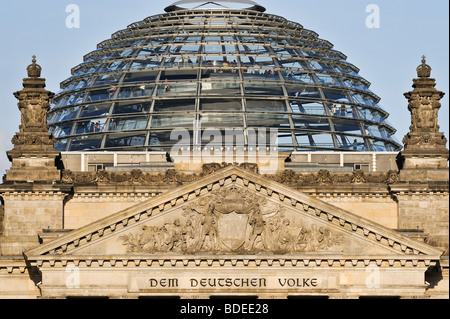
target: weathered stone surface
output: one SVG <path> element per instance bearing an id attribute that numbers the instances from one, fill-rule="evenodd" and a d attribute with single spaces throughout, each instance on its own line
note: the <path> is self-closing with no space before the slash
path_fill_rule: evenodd
<path id="1" fill-rule="evenodd" d="M 398 204 L 398 212 L 399 228 L 421 229 L 428 235 L 426 242 L 445 250 L 445 254 L 448 255 L 449 243 L 449 227 L 448 223 L 449 215 L 449 171 L 448 166 L 449 152 L 446 146 L 447 140 L 443 133 L 439 133 L 438 118 L 438 112 L 441 106 L 440 101 L 443 97 L 444 93 L 435 89 L 436 83 L 431 77 L 431 67 L 427 65 L 424 57 L 421 64 L 417 69 L 419 79 L 414 79 L 413 91 L 404 94 L 409 103 L 408 107 L 411 113 L 411 123 L 410 131 L 404 139 L 405 150 L 398 155 L 403 162 L 398 181 L 390 185 L 390 189 Z"/>
<path id="2" fill-rule="evenodd" d="M 183 294 L 245 293 L 270 294 L 281 299 L 293 294 L 313 294 L 319 292 L 330 294 L 365 295 L 376 289 L 379 293 L 388 294 L 402 287 L 405 277 L 409 276 L 408 285 L 414 285 L 404 295 L 416 295 L 424 292 L 423 275 L 427 265 L 439 258 L 440 250 L 403 236 L 387 228 L 269 180 L 261 176 L 234 166 L 230 166 L 203 178 L 141 203 L 55 239 L 25 253 L 30 263 L 40 268 L 45 284 L 42 291 L 45 297 L 56 296 L 63 288 L 65 294 L 78 295 L 89 285 L 91 294 L 114 295 L 124 293 L 128 295 Z M 74 261 L 83 275 L 76 287 L 64 287 L 67 278 L 66 267 Z M 403 267 L 402 275 L 396 274 L 395 267 Z M 374 268 L 369 274 L 366 267 L 372 264 Z M 373 272 L 378 279 L 370 283 Z M 282 276 L 278 270 L 280 266 L 283 270 Z M 178 270 L 184 275 L 174 275 Z"/>
<path id="3" fill-rule="evenodd" d="M 0 187 L 0 192 L 4 205 L 4 213 L 2 225 L 2 234 L 0 238 L 0 251 L 2 256 L 20 256 L 23 251 L 39 244 L 38 237 L 42 229 L 53 228 L 63 228 L 64 199 L 71 188 L 59 183 L 61 178 L 61 173 L 56 163 L 61 154 L 54 149 L 54 137 L 48 132 L 47 113 L 50 107 L 50 100 L 55 94 L 45 90 L 45 79 L 39 78 L 42 68 L 37 64 L 34 56 L 32 63 L 27 69 L 29 77 L 23 80 L 23 90 L 19 91 L 14 94 L 19 101 L 18 106 L 21 113 L 21 121 L 20 130 L 13 139 L 14 149 L 6 153 L 12 163 L 11 169 L 7 170 L 3 183 Z"/>
<path id="4" fill-rule="evenodd" d="M 7 152 L 8 157 L 12 163 L 11 169 L 6 172 L 5 182 L 52 182 L 60 180 L 60 173 L 57 169 L 56 162 L 61 154 L 55 150 L 53 145 L 55 140 L 51 133 L 48 132 L 49 128 L 47 124 L 47 113 L 50 107 L 50 101 L 55 94 L 45 89 L 45 79 L 39 78 L 42 68 L 36 64 L 36 60 L 34 56 L 32 63 L 27 69 L 29 77 L 24 79 L 23 84 L 24 89 L 13 94 L 19 100 L 18 105 L 21 115 L 21 124 L 19 128 L 20 131 L 13 137 L 12 142 L 14 146 L 13 150 Z"/>
<path id="5" fill-rule="evenodd" d="M 439 109 L 436 100 L 442 96 L 435 91 L 430 104 L 421 94 L 430 89 L 429 69 L 424 63 L 415 82 L 417 92 L 410 94 L 413 123 L 405 151 L 400 155 L 408 160 L 400 171 L 392 170 L 392 160 L 383 172 L 347 171 L 284 169 L 284 154 L 276 157 L 277 168 L 273 171 L 254 162 L 222 163 L 197 163 L 195 167 L 163 163 L 165 154 L 147 154 L 148 161 L 159 169 L 113 169 L 94 172 L 74 172 L 57 167 L 58 152 L 51 149 L 51 139 L 40 115 L 31 120 L 30 114 L 44 108 L 50 93 L 31 94 L 34 88 L 28 87 L 18 95 L 20 101 L 33 100 L 35 104 L 20 104 L 23 124 L 14 139 L 15 148 L 10 153 L 12 166 L 0 188 L 3 203 L 0 207 L 0 298 L 64 298 L 68 296 L 106 296 L 114 298 L 149 296 L 179 296 L 183 298 L 206 298 L 217 295 L 256 295 L 262 298 L 285 298 L 289 296 L 327 296 L 331 298 L 357 298 L 361 296 L 399 296 L 403 298 L 448 298 L 448 258 L 440 255 L 448 253 L 448 171 L 443 164 L 446 158 L 433 117 L 438 114 L 428 108 Z M 42 85 L 41 68 L 34 63 L 28 69 L 31 78 L 24 81 L 24 85 Z M 79 167 L 88 170 L 81 155 Z"/>
<path id="6" fill-rule="evenodd" d="M 431 74 L 431 67 L 426 64 L 425 56 L 423 57 L 422 64 L 417 68 L 418 78 L 413 80 L 414 82 L 413 86 L 414 90 L 404 94 L 408 101 L 408 108 L 411 113 L 411 121 L 410 132 L 404 137 L 403 142 L 405 145 L 404 150 L 400 154 L 403 169 L 448 169 L 449 150 L 446 147 L 447 140 L 443 133 L 439 132 L 438 117 L 438 113 L 441 106 L 440 100 L 444 97 L 445 93 L 435 89 L 436 84 L 435 79 L 430 78 Z"/>
<path id="7" fill-rule="evenodd" d="M 5 211 L 3 221 L 2 235 L 0 238 L 0 251 L 3 256 L 20 256 L 24 250 L 34 247 L 39 244 L 38 235 L 45 229 L 59 229 L 63 228 L 63 202 L 66 194 L 54 189 L 49 189 L 45 191 L 42 188 L 37 191 L 21 192 L 14 191 L 10 192 L 4 192 L 2 188 L 2 197 L 5 203 Z"/>

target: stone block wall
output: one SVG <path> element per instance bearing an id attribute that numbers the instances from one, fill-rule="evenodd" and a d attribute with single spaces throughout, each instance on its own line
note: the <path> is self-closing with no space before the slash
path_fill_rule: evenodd
<path id="1" fill-rule="evenodd" d="M 426 240 L 428 244 L 444 249 L 447 256 L 449 253 L 449 193 L 410 193 L 406 194 L 397 194 L 398 203 L 399 229 L 423 229 L 425 234 L 429 234 Z"/>
<path id="2" fill-rule="evenodd" d="M 63 226 L 63 201 L 65 194 L 55 192 L 43 193 L 27 192 L 21 193 L 6 193 L 2 195 L 5 205 L 4 207 L 5 211 L 3 223 L 3 234 L 0 240 L 0 253 L 4 256 L 20 256 L 24 250 L 30 249 L 39 245 L 39 240 L 38 235 L 45 229 L 61 229 Z"/>
<path id="3" fill-rule="evenodd" d="M 66 203 L 64 210 L 64 229 L 77 229 L 133 206 L 146 200 L 153 198 L 156 194 L 148 193 L 146 194 L 124 194 L 74 194 L 73 198 Z"/>
<path id="4" fill-rule="evenodd" d="M 393 229 L 398 229 L 398 212 L 397 204 L 389 194 L 357 194 L 353 195 L 341 194 L 333 194 L 326 196 L 317 196 L 317 198 L 362 217 L 368 219 L 386 227 Z"/>

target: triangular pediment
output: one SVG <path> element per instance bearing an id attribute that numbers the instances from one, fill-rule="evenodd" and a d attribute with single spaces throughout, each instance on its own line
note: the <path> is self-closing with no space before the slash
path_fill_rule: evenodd
<path id="1" fill-rule="evenodd" d="M 440 250 L 409 238 L 383 226 L 280 184 L 237 166 L 230 166 L 208 176 L 95 222 L 26 252 L 27 258 L 31 260 L 40 256 L 100 256 L 223 255 L 259 255 L 263 254 L 308 256 L 320 254 L 324 255 L 349 256 L 426 255 L 438 257 L 442 254 Z"/>

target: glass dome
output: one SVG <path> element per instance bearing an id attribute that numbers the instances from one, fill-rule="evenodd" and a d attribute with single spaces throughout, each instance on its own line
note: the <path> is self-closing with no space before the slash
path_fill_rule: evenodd
<path id="1" fill-rule="evenodd" d="M 228 129 L 242 130 L 244 135 L 249 129 L 278 129 L 277 142 L 279 151 L 400 151 L 402 146 L 392 137 L 396 131 L 386 120 L 389 114 L 379 105 L 380 98 L 369 89 L 370 83 L 358 75 L 359 69 L 347 61 L 344 54 L 333 49 L 333 45 L 301 25 L 278 16 L 264 13 L 265 9 L 258 5 L 242 9 L 231 9 L 222 7 L 185 9 L 179 6 L 181 1 L 165 9 L 167 13 L 150 17 L 112 35 L 111 39 L 101 42 L 97 49 L 84 57 L 84 62 L 72 69 L 72 76 L 61 84 L 61 91 L 55 96 L 48 119 L 50 130 L 57 139 L 56 149 L 60 151 L 169 151 L 180 140 L 171 138 L 171 132 L 176 128 L 185 128 L 190 134 L 190 145 L 207 145 L 211 140 L 202 140 L 202 130 L 213 127 L 223 132 Z"/>

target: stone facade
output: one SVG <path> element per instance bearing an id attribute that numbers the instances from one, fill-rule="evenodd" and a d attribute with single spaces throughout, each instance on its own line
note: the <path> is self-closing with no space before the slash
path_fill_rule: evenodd
<path id="1" fill-rule="evenodd" d="M 34 59 L 22 91 L 16 94 L 22 114 L 22 126 L 13 140 L 14 150 L 8 153 L 13 164 L 0 187 L 2 202 L 0 209 L 0 298 L 45 298 L 92 297 L 128 298 L 167 296 L 186 298 L 208 298 L 212 296 L 257 296 L 262 299 L 296 297 L 358 298 L 367 296 L 411 298 L 448 298 L 448 215 L 448 151 L 434 123 L 442 94 L 432 90 L 435 82 L 428 78 L 430 69 L 423 61 L 415 87 L 421 91 L 407 94 L 412 114 L 411 131 L 405 139 L 405 151 L 398 155 L 400 167 L 394 168 L 391 160 L 372 161 L 376 171 L 346 170 L 344 166 L 313 169 L 299 162 L 303 154 L 288 154 L 277 154 L 275 171 L 250 162 L 223 163 L 220 158 L 187 166 L 183 157 L 169 164 L 161 154 L 147 155 L 147 159 L 162 158 L 133 167 L 125 167 L 96 171 L 83 171 L 87 166 L 82 155 L 81 170 L 71 170 L 63 165 L 75 159 L 66 154 L 63 158 L 47 142 L 53 140 L 47 129 L 45 116 L 52 93 L 44 90 L 45 80 L 39 78 L 41 70 Z M 432 117 L 424 123 L 419 121 L 421 109 Z M 431 132 L 432 138 L 413 142 Z"/>
<path id="2" fill-rule="evenodd" d="M 29 262 L 39 268 L 43 275 L 42 291 L 45 296 L 56 297 L 65 281 L 61 281 L 66 267 L 78 267 L 86 283 L 81 282 L 63 293 L 74 296 L 84 294 L 83 284 L 92 287 L 90 294 L 100 296 L 108 291 L 108 281 L 114 273 L 114 291 L 109 290 L 109 296 L 192 295 L 193 290 L 199 297 L 224 294 L 263 294 L 284 298 L 289 295 L 326 293 L 335 296 L 355 297 L 368 294 L 389 295 L 402 290 L 404 296 L 415 296 L 425 293 L 424 270 L 436 264 L 442 251 L 404 236 L 387 228 L 270 180 L 236 166 L 229 166 L 192 183 L 187 184 L 69 233 L 25 253 Z M 283 287 L 282 282 L 300 278 L 308 281 L 308 286 L 303 287 Z M 378 280 L 366 286 L 368 267 L 375 267 Z M 416 281 L 411 287 L 411 281 L 402 281 L 402 275 Z M 404 265 L 404 271 L 400 276 L 395 268 Z M 173 286 L 165 286 L 171 280 Z"/>

